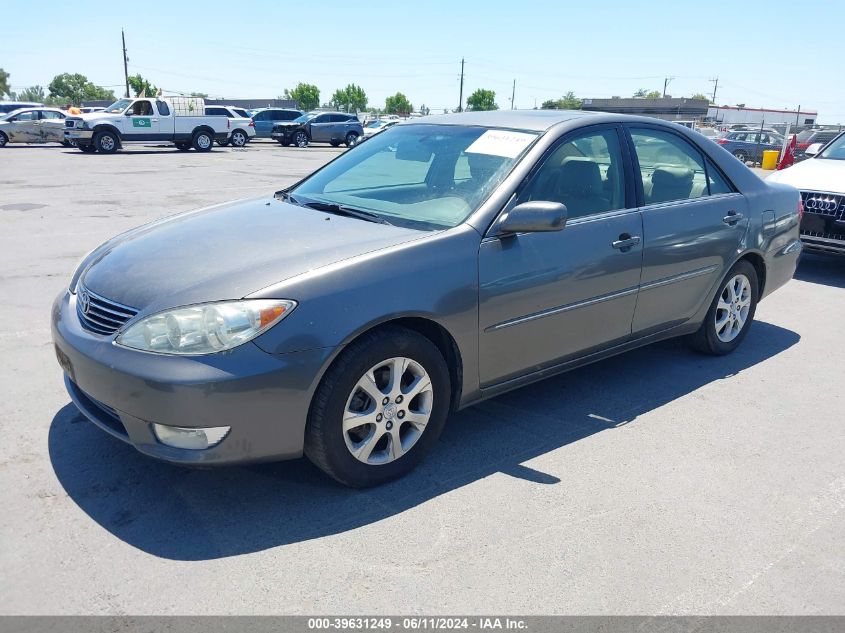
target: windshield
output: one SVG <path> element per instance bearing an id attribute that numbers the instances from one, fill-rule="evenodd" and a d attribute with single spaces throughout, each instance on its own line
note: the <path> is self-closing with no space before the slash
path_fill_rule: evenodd
<path id="1" fill-rule="evenodd" d="M 298 123 L 303 123 L 307 122 L 316 117 L 318 113 L 308 113 L 300 116 L 293 120 L 293 122 Z"/>
<path id="2" fill-rule="evenodd" d="M 365 127 L 370 128 L 378 128 L 384 125 L 385 123 L 379 120 L 376 120 L 371 122 Z"/>
<path id="3" fill-rule="evenodd" d="M 467 218 L 506 176 L 537 137 L 536 133 L 475 127 L 415 124 L 392 127 L 343 155 L 290 191 L 296 202 L 314 201 L 344 206 L 373 213 L 393 224 L 427 230 L 453 227 Z"/>
<path id="4" fill-rule="evenodd" d="M 105 112 L 110 113 L 121 113 L 131 104 L 133 100 L 129 99 L 121 99 L 108 106 L 105 110 Z"/>
<path id="5" fill-rule="evenodd" d="M 823 159 L 845 160 L 845 134 L 840 134 L 837 138 L 828 144 L 827 147 L 816 157 Z"/>

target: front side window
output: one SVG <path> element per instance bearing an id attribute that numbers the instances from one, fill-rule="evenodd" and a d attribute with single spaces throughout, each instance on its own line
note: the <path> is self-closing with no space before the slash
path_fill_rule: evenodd
<path id="1" fill-rule="evenodd" d="M 64 119 L 66 115 L 63 113 L 58 112 L 49 110 L 41 110 L 40 113 L 42 119 L 50 119 L 57 120 Z"/>
<path id="2" fill-rule="evenodd" d="M 153 114 L 152 109 L 152 104 L 148 101 L 136 101 L 132 107 L 132 116 L 150 116 Z"/>
<path id="3" fill-rule="evenodd" d="M 352 151 L 346 153 L 306 180 L 289 193 L 301 204 L 312 202 L 339 205 L 373 213 L 393 224 L 426 230 L 440 229 L 456 226 L 476 210 L 510 171 L 538 136 L 534 133 L 465 126 L 449 126 L 419 124 L 398 126 L 375 136 Z"/>
<path id="4" fill-rule="evenodd" d="M 643 190 L 646 205 L 688 199 L 696 199 L 708 194 L 704 164 L 700 152 L 683 139 L 671 133 L 658 130 L 632 128 L 630 132 L 638 159 Z"/>
<path id="5" fill-rule="evenodd" d="M 15 122 L 19 122 L 32 121 L 37 119 L 38 117 L 37 111 L 27 111 L 15 115 L 10 119 Z"/>
<path id="6" fill-rule="evenodd" d="M 845 134 L 842 134 L 825 148 L 817 157 L 823 159 L 845 160 Z"/>
<path id="7" fill-rule="evenodd" d="M 567 208 L 569 219 L 601 212 L 624 208 L 625 204 L 622 157 L 618 135 L 614 128 L 581 134 L 559 145 L 547 158 L 518 197 L 516 202 L 537 201 L 562 202 Z"/>
<path id="8" fill-rule="evenodd" d="M 115 102 L 106 108 L 104 111 L 108 113 L 115 114 L 120 114 L 124 112 L 128 106 L 132 103 L 132 99 L 120 99 Z"/>

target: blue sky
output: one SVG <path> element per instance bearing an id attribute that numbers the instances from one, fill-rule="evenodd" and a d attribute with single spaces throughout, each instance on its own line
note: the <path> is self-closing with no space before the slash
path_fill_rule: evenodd
<path id="1" fill-rule="evenodd" d="M 821 123 L 845 123 L 845 84 L 842 71 L 843 47 L 835 41 L 815 40 L 821 24 L 845 24 L 845 2 L 834 0 L 663 2 L 655 0 L 582 2 L 525 0 L 519 2 L 426 0 L 416 3 L 380 0 L 301 2 L 276 1 L 230 2 L 181 0 L 132 2 L 46 1 L 35 3 L 7 2 L 3 12 L 4 31 L 0 44 L 0 66 L 10 73 L 13 90 L 36 84 L 44 86 L 59 72 L 80 72 L 99 85 L 113 86 L 119 95 L 123 81 L 120 29 L 126 30 L 130 75 L 139 72 L 156 85 L 178 92 L 198 91 L 231 98 L 275 97 L 301 80 L 319 85 L 323 102 L 337 89 L 353 81 L 364 88 L 372 104 L 383 105 L 385 97 L 401 90 L 416 107 L 425 104 L 434 111 L 457 107 L 461 57 L 466 58 L 464 97 L 477 88 L 495 89 L 499 107 L 510 107 L 512 81 L 516 80 L 516 108 L 528 108 L 572 90 L 580 97 L 630 96 L 637 88 L 662 90 L 664 77 L 673 76 L 667 93 L 676 96 L 713 92 L 711 78 L 719 77 L 717 103 L 725 105 L 744 103 L 749 107 L 796 108 L 819 111 Z"/>

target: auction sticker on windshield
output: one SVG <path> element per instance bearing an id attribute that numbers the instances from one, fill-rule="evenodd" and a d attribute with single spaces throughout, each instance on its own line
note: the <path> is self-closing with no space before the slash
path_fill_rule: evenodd
<path id="1" fill-rule="evenodd" d="M 474 153 L 511 158 L 515 158 L 536 138 L 535 134 L 526 133 L 503 130 L 487 130 L 466 149 L 464 153 Z"/>

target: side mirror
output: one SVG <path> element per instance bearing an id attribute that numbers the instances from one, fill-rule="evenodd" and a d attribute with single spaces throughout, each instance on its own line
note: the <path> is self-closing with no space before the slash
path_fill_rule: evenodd
<path id="1" fill-rule="evenodd" d="M 133 115 L 131 114 L 133 114 L 131 110 L 128 110 L 124 112 L 124 116 L 128 117 Z"/>
<path id="2" fill-rule="evenodd" d="M 508 211 L 500 220 L 497 227 L 498 234 L 510 234 L 522 232 L 549 232 L 562 230 L 565 226 L 568 214 L 566 206 L 562 203 L 546 201 L 529 201 L 517 205 Z"/>
<path id="3" fill-rule="evenodd" d="M 804 150 L 804 154 L 807 156 L 816 156 L 820 151 L 824 143 L 813 143 Z"/>

